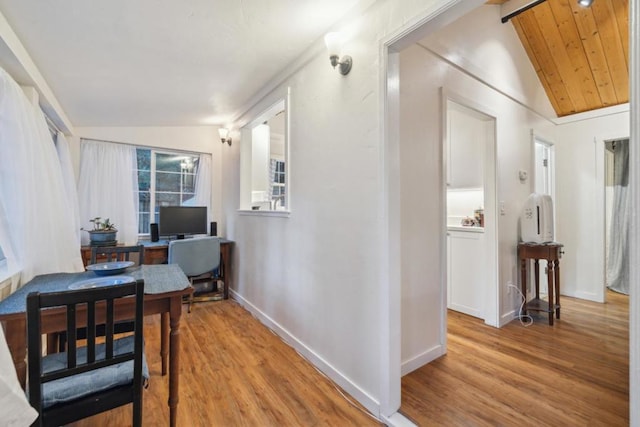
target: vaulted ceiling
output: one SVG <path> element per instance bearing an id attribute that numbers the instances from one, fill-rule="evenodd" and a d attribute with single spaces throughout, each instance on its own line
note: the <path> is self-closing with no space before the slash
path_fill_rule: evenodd
<path id="1" fill-rule="evenodd" d="M 516 31 L 532 63 L 552 105 L 559 117 L 629 102 L 629 82 L 628 49 L 629 41 L 628 0 L 595 0 L 590 8 L 579 6 L 576 0 L 547 0 L 521 13 L 510 20 Z M 503 4 L 508 0 L 489 0 L 488 4 Z"/>

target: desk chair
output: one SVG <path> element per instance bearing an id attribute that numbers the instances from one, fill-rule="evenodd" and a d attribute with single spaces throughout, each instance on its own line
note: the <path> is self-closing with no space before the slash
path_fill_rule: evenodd
<path id="1" fill-rule="evenodd" d="M 36 292 L 29 294 L 27 298 L 28 380 L 29 402 L 40 414 L 33 426 L 60 426 L 133 402 L 133 426 L 140 426 L 142 418 L 142 389 L 144 380 L 150 378 L 143 352 L 143 314 L 144 282 L 140 281 L 120 285 L 43 294 Z M 68 352 L 42 356 L 41 311 L 54 307 L 65 311 L 67 322 L 66 334 L 69 338 Z M 114 304 L 129 298 L 135 298 L 135 334 L 119 339 L 114 339 Z M 78 347 L 76 332 L 77 322 L 89 330 L 86 346 Z M 96 344 L 95 324 L 105 322 L 107 326 L 104 343 Z"/>
<path id="2" fill-rule="evenodd" d="M 170 241 L 168 249 L 168 264 L 178 264 L 193 285 L 194 280 L 208 280 L 217 284 L 218 277 L 217 270 L 220 264 L 220 242 L 218 237 L 202 237 Z M 191 312 L 191 307 L 194 302 L 216 300 L 223 299 L 217 296 L 211 297 L 200 297 L 194 298 L 194 293 L 192 292 L 189 297 L 188 301 L 189 305 L 188 312 Z"/>
<path id="3" fill-rule="evenodd" d="M 95 264 L 99 259 L 105 258 L 104 262 L 121 261 L 129 261 L 131 253 L 138 253 L 138 261 L 137 265 L 140 265 L 144 263 L 144 245 L 138 245 L 136 246 L 107 246 L 101 247 L 95 246 L 91 248 L 90 264 Z"/>

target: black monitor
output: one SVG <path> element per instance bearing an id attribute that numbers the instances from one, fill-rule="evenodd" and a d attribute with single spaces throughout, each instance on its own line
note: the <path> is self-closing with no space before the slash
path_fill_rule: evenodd
<path id="1" fill-rule="evenodd" d="M 159 208 L 159 235 L 168 237 L 175 236 L 179 239 L 184 238 L 185 235 L 198 234 L 207 234 L 207 207 L 193 206 L 166 206 Z"/>

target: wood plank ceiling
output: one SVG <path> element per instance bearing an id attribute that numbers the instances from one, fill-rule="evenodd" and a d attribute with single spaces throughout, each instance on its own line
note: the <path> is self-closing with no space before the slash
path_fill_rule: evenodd
<path id="1" fill-rule="evenodd" d="M 628 0 L 594 0 L 591 7 L 578 6 L 577 0 L 547 0 L 518 15 L 510 20 L 516 31 L 532 63 L 554 109 L 559 117 L 629 102 L 629 86 L 628 47 L 629 41 Z M 508 0 L 489 0 L 487 4 L 502 4 Z"/>

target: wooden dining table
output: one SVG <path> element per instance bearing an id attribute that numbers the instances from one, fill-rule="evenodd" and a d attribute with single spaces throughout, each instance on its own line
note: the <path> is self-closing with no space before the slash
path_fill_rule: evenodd
<path id="1" fill-rule="evenodd" d="M 161 314 L 161 343 L 162 375 L 169 373 L 169 403 L 170 426 L 176 426 L 179 386 L 180 323 L 183 296 L 188 295 L 193 291 L 188 279 L 177 264 L 161 264 L 157 265 L 145 265 L 128 268 L 119 275 L 130 276 L 137 280 L 144 279 L 145 284 L 144 315 Z M 77 273 L 56 273 L 37 276 L 0 303 L 0 321 L 4 325 L 6 342 L 9 348 L 20 384 L 24 387 L 26 380 L 26 296 L 32 292 L 56 292 L 66 290 L 75 283 L 97 277 L 93 271 Z M 52 309 L 43 312 L 42 333 L 51 334 L 65 330 L 67 324 L 63 309 Z M 115 320 L 132 318 L 134 307 L 133 301 L 124 301 L 116 307 Z"/>

